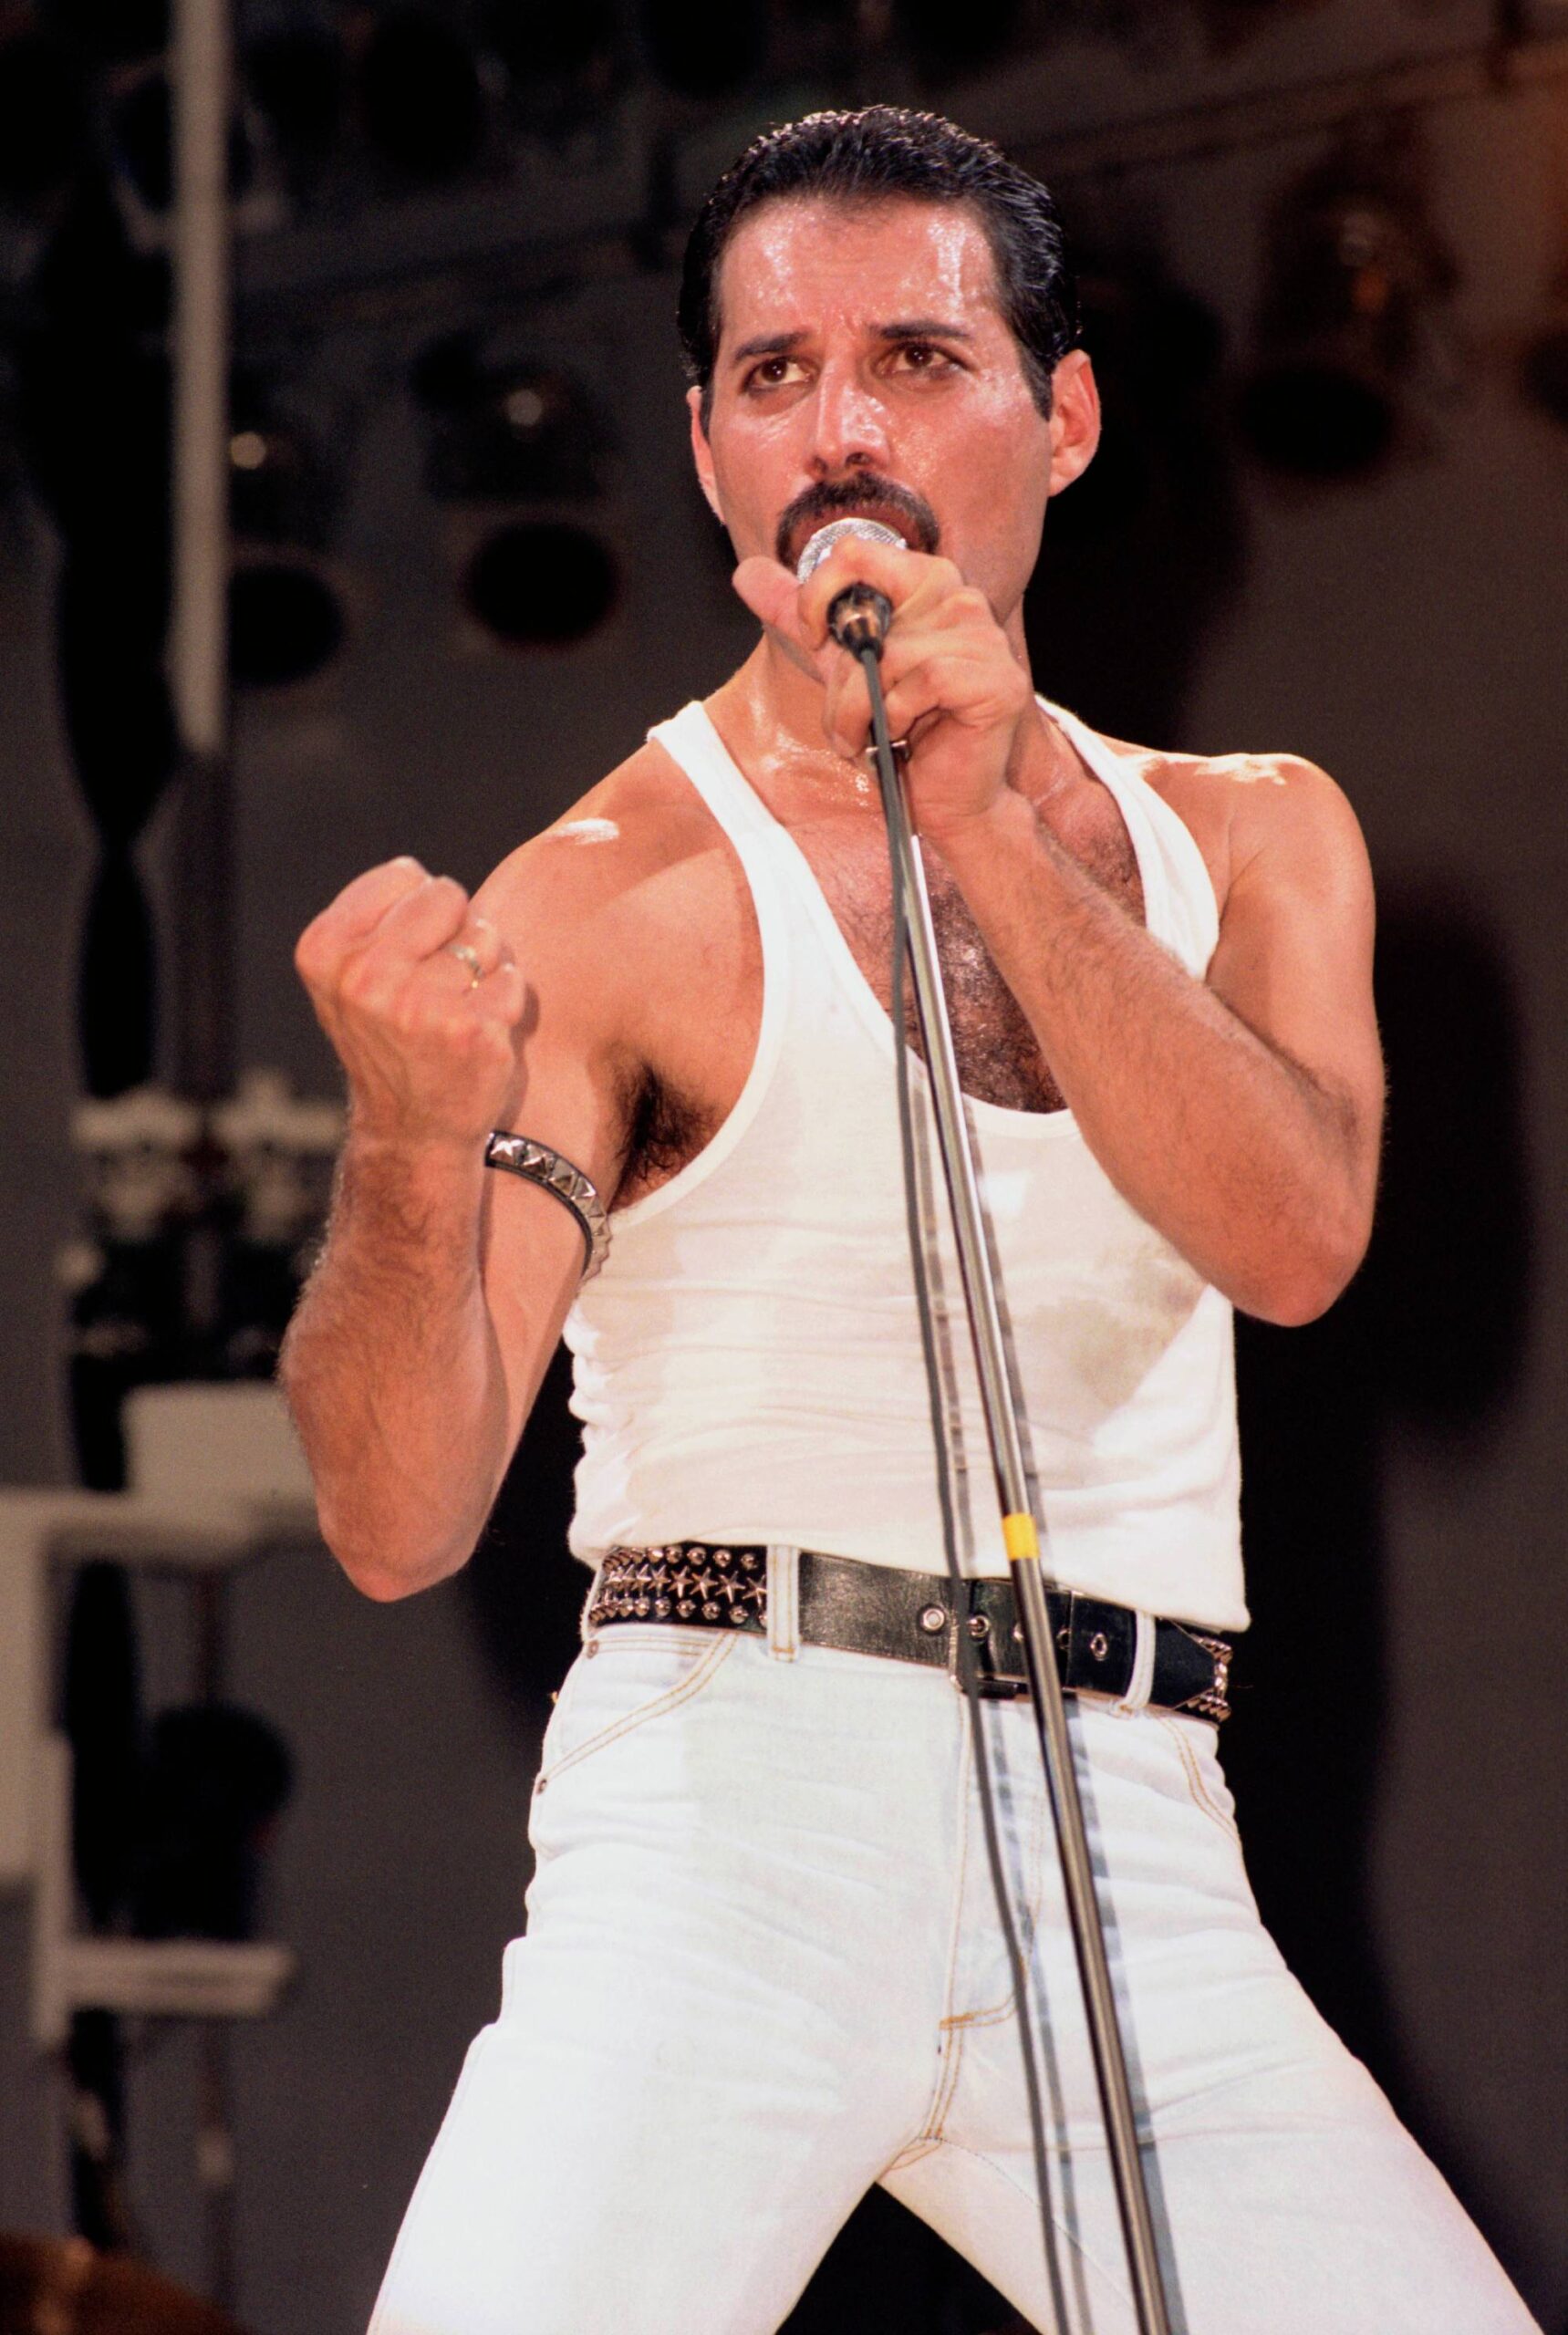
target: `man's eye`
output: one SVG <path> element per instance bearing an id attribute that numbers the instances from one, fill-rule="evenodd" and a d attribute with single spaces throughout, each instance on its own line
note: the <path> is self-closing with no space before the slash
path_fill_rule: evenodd
<path id="1" fill-rule="evenodd" d="M 932 344 L 915 341 L 900 343 L 895 353 L 895 364 L 902 369 L 923 373 L 935 373 L 952 368 L 952 360 L 946 352 Z"/>
<path id="2" fill-rule="evenodd" d="M 761 388 L 764 389 L 786 385 L 793 376 L 798 376 L 800 368 L 797 360 L 785 355 L 775 355 L 763 359 L 750 369 L 744 378 L 743 387 L 747 389 Z"/>

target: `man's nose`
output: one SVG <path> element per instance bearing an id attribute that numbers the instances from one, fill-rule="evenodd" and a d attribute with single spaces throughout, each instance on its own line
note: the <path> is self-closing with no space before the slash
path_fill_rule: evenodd
<path id="1" fill-rule="evenodd" d="M 812 460 L 820 475 L 831 475 L 848 467 L 876 467 L 885 462 L 888 450 L 885 413 L 874 389 L 853 368 L 826 368 L 819 378 L 814 403 Z"/>

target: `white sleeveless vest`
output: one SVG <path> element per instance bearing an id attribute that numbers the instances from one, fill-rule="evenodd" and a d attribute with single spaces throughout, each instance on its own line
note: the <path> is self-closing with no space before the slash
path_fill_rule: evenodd
<path id="1" fill-rule="evenodd" d="M 580 1293 L 566 1324 L 585 1440 L 570 1546 L 590 1564 L 610 1545 L 672 1541 L 788 1543 L 937 1574 L 944 1569 L 929 1418 L 905 1223 L 891 1022 L 859 970 L 803 854 L 743 778 L 700 703 L 649 732 L 683 769 L 733 845 L 749 884 L 760 930 L 764 992 L 756 1056 L 737 1104 L 711 1142 L 670 1181 L 616 1214 L 607 1264 Z M 1025 1113 L 971 1099 L 969 1112 L 1001 1269 L 1048 1575 L 1064 1585 L 1217 1628 L 1244 1627 L 1231 1305 L 1121 1198 L 1091 1154 L 1071 1113 Z M 1139 864 L 1148 931 L 1201 979 L 1219 937 L 1216 903 L 1200 852 L 1181 820 L 1120 756 L 1069 713 L 1046 708 L 1120 807 Z M 1000 1575 L 1007 1570 L 955 1255 L 940 1196 L 939 1251 L 964 1562 L 972 1573 Z M 924 1067 L 910 1062 L 917 1109 L 929 1118 Z"/>

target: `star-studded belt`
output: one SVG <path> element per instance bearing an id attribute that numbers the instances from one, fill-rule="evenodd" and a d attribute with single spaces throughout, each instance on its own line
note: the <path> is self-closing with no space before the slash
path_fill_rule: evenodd
<path id="1" fill-rule="evenodd" d="M 800 1643 L 958 1671 L 958 1633 L 967 1633 L 981 1692 L 998 1697 L 1027 1694 L 1022 1630 L 1010 1580 L 968 1581 L 958 1607 L 949 1578 L 802 1550 L 794 1565 L 799 1612 L 794 1630 Z M 1149 1615 L 1081 1593 L 1050 1590 L 1046 1597 L 1064 1691 L 1094 1694 L 1218 1721 L 1227 1718 L 1231 1643 L 1193 1624 Z M 612 1547 L 600 1562 L 585 1619 L 588 1633 L 628 1623 L 650 1623 L 765 1634 L 769 1629 L 768 1550 L 682 1541 L 643 1548 Z"/>

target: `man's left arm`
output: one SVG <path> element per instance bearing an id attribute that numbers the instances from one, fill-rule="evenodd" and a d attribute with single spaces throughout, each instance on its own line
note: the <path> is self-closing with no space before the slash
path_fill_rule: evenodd
<path id="1" fill-rule="evenodd" d="M 1334 782 L 1310 763 L 1269 762 L 1236 787 L 1220 939 L 1205 981 L 1194 977 L 1081 869 L 1033 806 L 1028 773 L 1048 751 L 1026 670 L 982 596 L 942 559 L 848 537 L 802 586 L 774 562 L 749 559 L 735 574 L 740 597 L 813 664 L 824 686 L 823 729 L 837 750 L 852 759 L 865 749 L 870 716 L 863 672 L 828 637 L 827 611 L 843 585 L 864 579 L 888 593 L 896 612 L 882 666 L 891 734 L 910 738 L 909 787 L 919 834 L 945 860 L 1093 1152 L 1123 1197 L 1241 1310 L 1282 1324 L 1311 1321 L 1334 1301 L 1359 1265 L 1370 1234 L 1380 1147 L 1384 1077 L 1372 999 L 1373 897 L 1368 860 L 1355 815 Z"/>
<path id="2" fill-rule="evenodd" d="M 1310 763 L 1271 763 L 1231 817 L 1231 875 L 1207 982 L 1195 979 L 1076 866 L 1023 794 L 1003 788 L 988 812 L 940 833 L 940 848 L 1095 1155 L 1127 1201 L 1242 1310 L 1282 1323 L 1309 1321 L 1333 1302 L 1361 1261 L 1371 1227 L 1380 1141 L 1384 1079 L 1371 994 L 1373 900 L 1366 855 L 1353 812 L 1334 783 Z"/>

